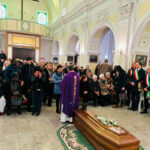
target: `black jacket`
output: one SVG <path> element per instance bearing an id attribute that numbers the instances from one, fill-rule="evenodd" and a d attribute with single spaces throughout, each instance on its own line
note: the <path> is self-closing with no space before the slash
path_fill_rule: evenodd
<path id="1" fill-rule="evenodd" d="M 79 72 L 80 76 L 81 76 L 85 75 L 84 70 L 79 70 Z"/>
<path id="2" fill-rule="evenodd" d="M 7 58 L 5 53 L 0 53 L 0 61 L 2 59 L 6 60 L 6 58 Z"/>
<path id="3" fill-rule="evenodd" d="M 124 88 L 122 87 L 126 88 L 126 72 L 125 71 L 121 71 L 120 73 L 119 71 L 119 75 L 115 77 L 115 88 L 116 92 L 120 93 L 122 88 Z"/>
<path id="4" fill-rule="evenodd" d="M 46 68 L 42 71 L 45 73 L 46 82 L 50 83 L 49 82 L 49 78 L 52 78 L 53 74 L 53 71 L 50 71 L 50 74 Z"/>
<path id="5" fill-rule="evenodd" d="M 84 91 L 88 91 L 88 95 L 90 90 L 88 83 L 89 82 L 82 82 L 81 80 L 80 87 L 80 96 L 84 96 Z"/>
<path id="6" fill-rule="evenodd" d="M 24 64 L 26 65 L 22 66 L 21 75 L 21 79 L 24 81 L 31 81 L 31 80 L 33 73 L 34 65 L 33 64 L 29 65 L 30 64 Z"/>
<path id="7" fill-rule="evenodd" d="M 139 79 L 137 81 L 135 77 L 135 72 L 134 70 L 134 75 L 131 81 L 132 82 L 136 83 L 135 84 L 135 86 L 130 86 L 132 87 L 132 91 L 138 91 L 138 83 L 141 83 L 143 88 L 143 84 L 145 76 L 145 72 L 143 68 L 139 69 L 141 70 L 138 70 Z"/>
<path id="8" fill-rule="evenodd" d="M 37 91 L 38 90 L 43 91 L 44 89 L 44 85 L 46 80 L 44 76 L 44 74 L 41 78 L 37 77 L 36 78 L 33 74 L 31 82 L 32 85 L 31 86 L 32 91 Z"/>
<path id="9" fill-rule="evenodd" d="M 93 92 L 96 92 L 100 91 L 100 87 L 98 81 L 94 82 L 96 81 L 92 81 L 92 86 Z"/>
<path id="10" fill-rule="evenodd" d="M 128 83 L 134 80 L 134 74 L 135 68 L 132 68 L 132 67 L 128 70 L 127 75 L 127 83 Z M 130 72 L 131 70 L 131 74 Z"/>

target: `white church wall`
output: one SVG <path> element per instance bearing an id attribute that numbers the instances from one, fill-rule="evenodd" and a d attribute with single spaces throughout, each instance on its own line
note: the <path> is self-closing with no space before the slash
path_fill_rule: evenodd
<path id="1" fill-rule="evenodd" d="M 84 5 L 83 2 L 80 7 L 73 10 L 75 12 L 71 12 L 63 17 L 63 24 L 61 18 L 59 26 L 59 19 L 55 25 L 54 23 L 53 28 L 54 38 L 59 41 L 60 45 L 61 53 L 60 51 L 61 57 L 61 62 L 66 62 L 67 54 L 67 47 L 69 39 L 71 35 L 76 34 L 79 36 L 80 44 L 80 55 L 79 59 L 80 65 L 85 66 L 89 64 L 89 54 L 99 55 L 100 52 L 95 50 L 91 51 L 91 47 L 90 43 L 93 39 L 92 38 L 96 31 L 100 28 L 104 26 L 109 27 L 112 31 L 114 35 L 115 41 L 115 49 L 113 52 L 113 59 L 114 57 L 113 65 L 120 65 L 127 70 L 130 66 L 132 61 L 135 60 L 135 55 L 140 52 L 148 55 L 148 49 L 140 48 L 137 45 L 138 40 L 133 40 L 137 38 L 136 32 L 140 29 L 139 25 L 143 17 L 148 16 L 149 11 L 147 9 L 148 0 L 139 0 L 138 2 L 135 0 L 123 0 L 118 2 L 118 0 L 114 0 L 110 1 L 93 1 L 93 3 L 90 1 L 85 1 Z M 85 8 L 89 2 L 91 5 Z M 142 13 L 141 10 L 145 10 Z"/>
<path id="2" fill-rule="evenodd" d="M 4 51 L 5 53 L 6 49 L 6 34 L 4 33 L 0 33 L 0 51 Z"/>
<path id="3" fill-rule="evenodd" d="M 53 40 L 49 39 L 42 38 L 41 43 L 41 58 L 44 58 L 46 62 L 50 62 L 50 57 L 52 49 L 52 41 Z"/>

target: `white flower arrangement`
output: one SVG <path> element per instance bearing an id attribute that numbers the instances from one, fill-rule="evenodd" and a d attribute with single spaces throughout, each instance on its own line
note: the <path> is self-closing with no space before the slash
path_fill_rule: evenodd
<path id="1" fill-rule="evenodd" d="M 117 122 L 113 120 L 110 120 L 110 121 L 103 117 L 96 115 L 96 118 L 102 123 L 107 126 L 114 127 L 118 127 Z"/>

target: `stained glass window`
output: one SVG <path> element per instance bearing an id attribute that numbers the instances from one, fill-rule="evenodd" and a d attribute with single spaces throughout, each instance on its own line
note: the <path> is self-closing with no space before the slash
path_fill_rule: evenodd
<path id="1" fill-rule="evenodd" d="M 37 22 L 38 24 L 47 25 L 48 23 L 48 16 L 47 12 L 39 12 L 38 10 L 37 17 Z"/>
<path id="2" fill-rule="evenodd" d="M 5 19 L 6 17 L 6 6 L 4 5 L 0 5 L 0 18 L 1 18 Z"/>

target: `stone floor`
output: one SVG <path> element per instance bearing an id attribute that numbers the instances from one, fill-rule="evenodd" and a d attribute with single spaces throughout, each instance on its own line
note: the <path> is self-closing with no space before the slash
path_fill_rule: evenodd
<path id="1" fill-rule="evenodd" d="M 63 124 L 59 122 L 59 117 L 60 116 L 55 113 L 55 105 L 54 103 L 53 107 L 47 107 L 45 105 L 42 109 L 42 113 L 39 117 L 33 116 L 29 113 L 25 111 L 20 116 L 16 113 L 15 112 L 10 115 L 12 116 L 5 116 L 7 115 L 0 116 L 0 150 L 63 150 L 63 148 L 60 143 L 57 137 L 57 133 L 56 132 Z M 108 119 L 115 120 L 119 123 L 118 124 L 125 128 L 142 141 L 141 142 L 141 143 L 145 149 L 146 150 L 150 150 L 150 114 L 145 115 L 141 115 L 137 112 L 133 112 L 128 110 L 125 108 L 113 109 L 110 107 L 100 107 L 94 108 L 96 107 L 89 106 L 88 109 L 89 110 Z"/>

